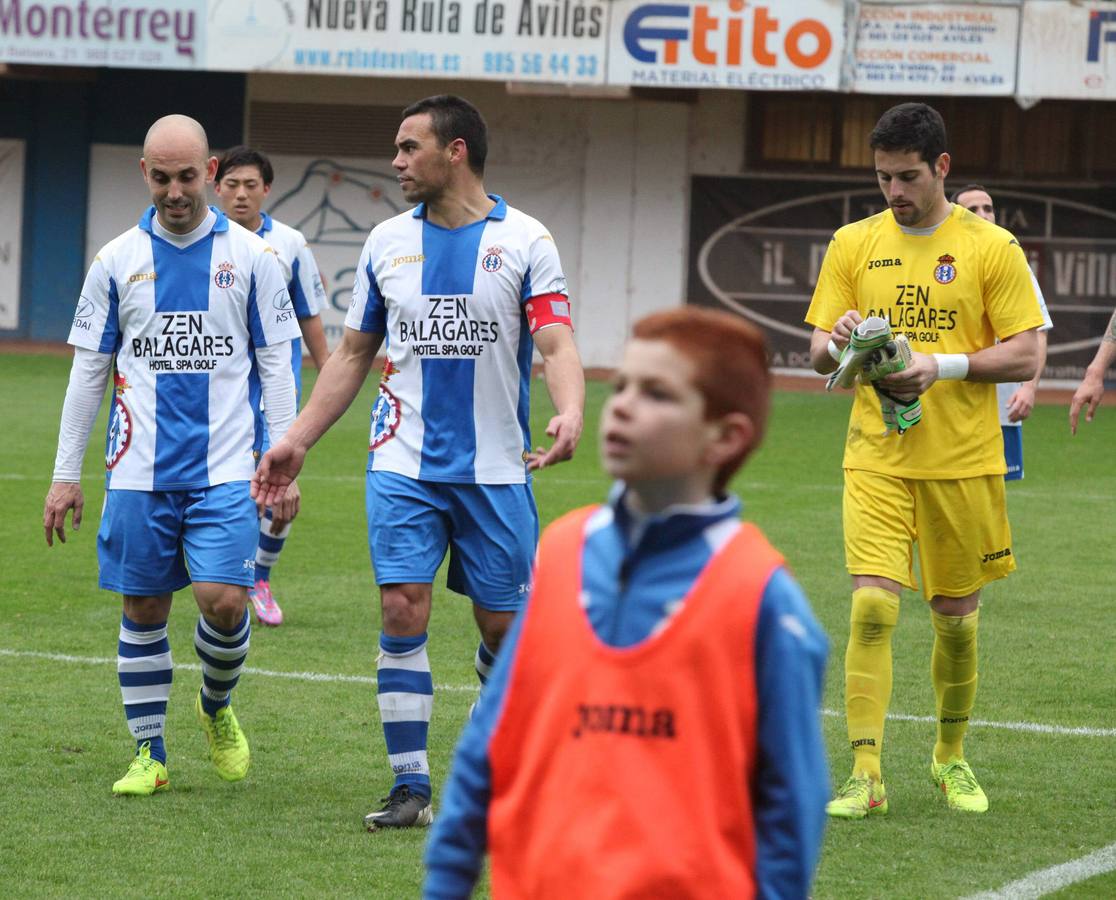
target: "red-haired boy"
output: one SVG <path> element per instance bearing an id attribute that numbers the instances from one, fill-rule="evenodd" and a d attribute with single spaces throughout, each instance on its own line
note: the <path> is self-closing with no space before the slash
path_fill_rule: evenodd
<path id="1" fill-rule="evenodd" d="M 820 850 L 828 783 L 819 712 L 827 645 L 804 596 L 757 527 L 739 522 L 740 502 L 724 492 L 728 481 L 763 437 L 771 382 L 761 334 L 728 314 L 686 308 L 649 316 L 637 323 L 603 412 L 600 433 L 604 468 L 618 481 L 605 505 L 574 511 L 549 527 L 541 540 L 532 597 L 500 650 L 495 669 L 460 742 L 427 853 L 426 897 L 467 897 L 488 851 L 494 897 L 806 897 Z"/>

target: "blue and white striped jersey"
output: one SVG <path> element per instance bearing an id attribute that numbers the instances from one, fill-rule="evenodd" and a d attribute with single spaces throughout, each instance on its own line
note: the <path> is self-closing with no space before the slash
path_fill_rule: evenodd
<path id="1" fill-rule="evenodd" d="M 300 231 L 274 219 L 266 213 L 261 213 L 261 225 L 257 232 L 275 251 L 292 299 L 296 317 L 305 318 L 320 314 L 326 300 L 326 294 L 319 268 L 304 236 Z"/>
<path id="2" fill-rule="evenodd" d="M 250 349 L 288 341 L 299 335 L 298 324 L 276 255 L 264 241 L 215 210 L 215 222 L 209 234 L 183 249 L 161 238 L 152 230 L 155 211 L 151 206 L 136 226 L 107 244 L 95 258 L 84 283 L 69 338 L 72 345 L 115 356 L 114 391 L 106 444 L 109 489 L 185 490 L 252 478 L 254 467 L 252 452 L 254 420 L 249 398 Z"/>
<path id="3" fill-rule="evenodd" d="M 529 428 L 529 384 L 534 330 L 556 319 L 569 322 L 569 304 L 565 279 L 553 239 L 542 224 L 490 194 L 496 204 L 485 219 L 451 231 L 426 221 L 424 204 L 379 224 L 369 235 L 359 260 L 346 327 L 364 332 L 384 334 L 388 359 L 372 414 L 369 469 L 395 472 L 412 478 L 443 482 L 491 484 L 523 483 L 526 479 L 525 455 L 531 446 Z"/>
<path id="4" fill-rule="evenodd" d="M 325 288 L 315 259 L 303 234 L 299 231 L 261 212 L 261 227 L 255 232 L 275 250 L 288 289 L 296 318 L 300 320 L 320 314 L 326 300 Z M 300 333 L 291 342 L 291 363 L 295 381 L 297 396 L 301 396 L 302 342 Z M 257 371 L 253 368 L 250 382 L 251 400 L 255 409 L 261 410 L 261 390 Z M 264 428 L 262 413 L 257 418 L 257 429 Z"/>

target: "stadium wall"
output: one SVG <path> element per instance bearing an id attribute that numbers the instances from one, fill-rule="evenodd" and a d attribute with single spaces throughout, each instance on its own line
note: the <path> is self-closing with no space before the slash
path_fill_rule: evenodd
<path id="1" fill-rule="evenodd" d="M 1 136 L 27 140 L 20 327 L 1 336 L 39 340 L 66 340 L 73 305 L 89 262 L 104 243 L 131 225 L 148 200 L 136 163 L 146 128 L 159 115 L 178 110 L 203 121 L 215 149 L 252 138 L 253 104 L 311 104 L 319 110 L 337 110 L 335 128 L 353 130 L 353 111 L 399 110 L 413 99 L 449 88 L 473 99 L 489 119 L 492 138 L 486 184 L 550 227 L 561 252 L 575 306 L 578 345 L 588 366 L 614 366 L 630 322 L 651 311 L 676 305 L 684 299 L 690 175 L 731 174 L 743 170 L 746 98 L 742 93 L 640 91 L 624 99 L 509 93 L 503 84 L 280 75 L 85 70 L 82 79 L 63 80 L 51 69 L 52 80 L 0 80 Z M 324 317 L 332 339 L 339 336 L 361 236 L 316 249 L 330 291 L 331 308 Z M 285 195 L 316 158 L 336 159 L 328 128 L 309 149 L 304 135 L 297 154 L 284 153 L 283 139 L 264 147 L 276 159 L 277 181 L 270 203 Z M 392 134 L 365 153 L 340 159 L 342 167 L 380 176 L 385 200 L 397 194 L 390 167 Z M 288 221 L 297 197 L 278 213 Z"/>

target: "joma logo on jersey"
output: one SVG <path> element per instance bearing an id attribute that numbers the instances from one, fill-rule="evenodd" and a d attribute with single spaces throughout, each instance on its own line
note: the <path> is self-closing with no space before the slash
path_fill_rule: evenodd
<path id="1" fill-rule="evenodd" d="M 391 262 L 391 267 L 394 268 L 404 264 L 419 263 L 423 262 L 425 259 L 425 254 L 417 254 L 415 255 L 406 255 L 393 258 Z"/>
<path id="2" fill-rule="evenodd" d="M 870 270 L 887 267 L 900 266 L 902 265 L 901 259 L 897 258 L 892 259 L 885 259 L 869 260 L 867 268 Z"/>
<path id="3" fill-rule="evenodd" d="M 577 721 L 572 732 L 573 738 L 579 738 L 584 734 L 593 732 L 620 734 L 643 738 L 661 738 L 672 739 L 676 738 L 674 712 L 666 707 L 652 710 L 637 706 L 616 705 L 579 704 L 577 708 Z"/>
<path id="4" fill-rule="evenodd" d="M 214 281 L 217 286 L 223 289 L 227 289 L 233 286 L 235 282 L 234 265 L 229 262 L 222 262 L 218 267 L 214 277 Z"/>
<path id="5" fill-rule="evenodd" d="M 1010 547 L 997 551 L 984 554 L 981 561 L 982 563 L 986 563 L 1013 555 Z"/>
<path id="6" fill-rule="evenodd" d="M 157 276 L 155 272 L 149 272 L 145 273 L 135 273 L 128 278 L 128 283 L 132 284 L 145 281 L 152 281 L 156 280 Z"/>

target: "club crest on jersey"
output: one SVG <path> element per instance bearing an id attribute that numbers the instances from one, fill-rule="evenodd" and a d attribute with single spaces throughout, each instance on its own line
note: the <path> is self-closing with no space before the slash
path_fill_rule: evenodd
<path id="1" fill-rule="evenodd" d="M 382 383 L 377 400 L 373 407 L 371 415 L 371 427 L 369 443 L 369 451 L 374 451 L 396 435 L 402 418 L 400 403 L 393 393 Z"/>
<path id="2" fill-rule="evenodd" d="M 937 282 L 941 284 L 950 284 L 956 277 L 955 258 L 948 254 L 946 254 L 938 258 L 938 264 L 934 271 L 934 277 Z"/>
<path id="3" fill-rule="evenodd" d="M 224 262 L 218 265 L 214 278 L 215 284 L 219 287 L 225 289 L 232 287 L 235 282 L 234 267 L 232 263 L 228 262 Z"/>
<path id="4" fill-rule="evenodd" d="M 124 393 L 130 386 L 124 377 L 118 373 L 114 375 L 114 399 L 111 412 L 106 447 L 106 469 L 110 470 L 114 468 L 130 447 L 133 432 L 131 415 L 122 398 Z"/>
<path id="5" fill-rule="evenodd" d="M 504 252 L 502 247 L 496 246 L 486 249 L 486 254 L 482 260 L 482 267 L 486 272 L 491 273 L 497 272 L 501 269 L 503 264 L 501 254 Z"/>

